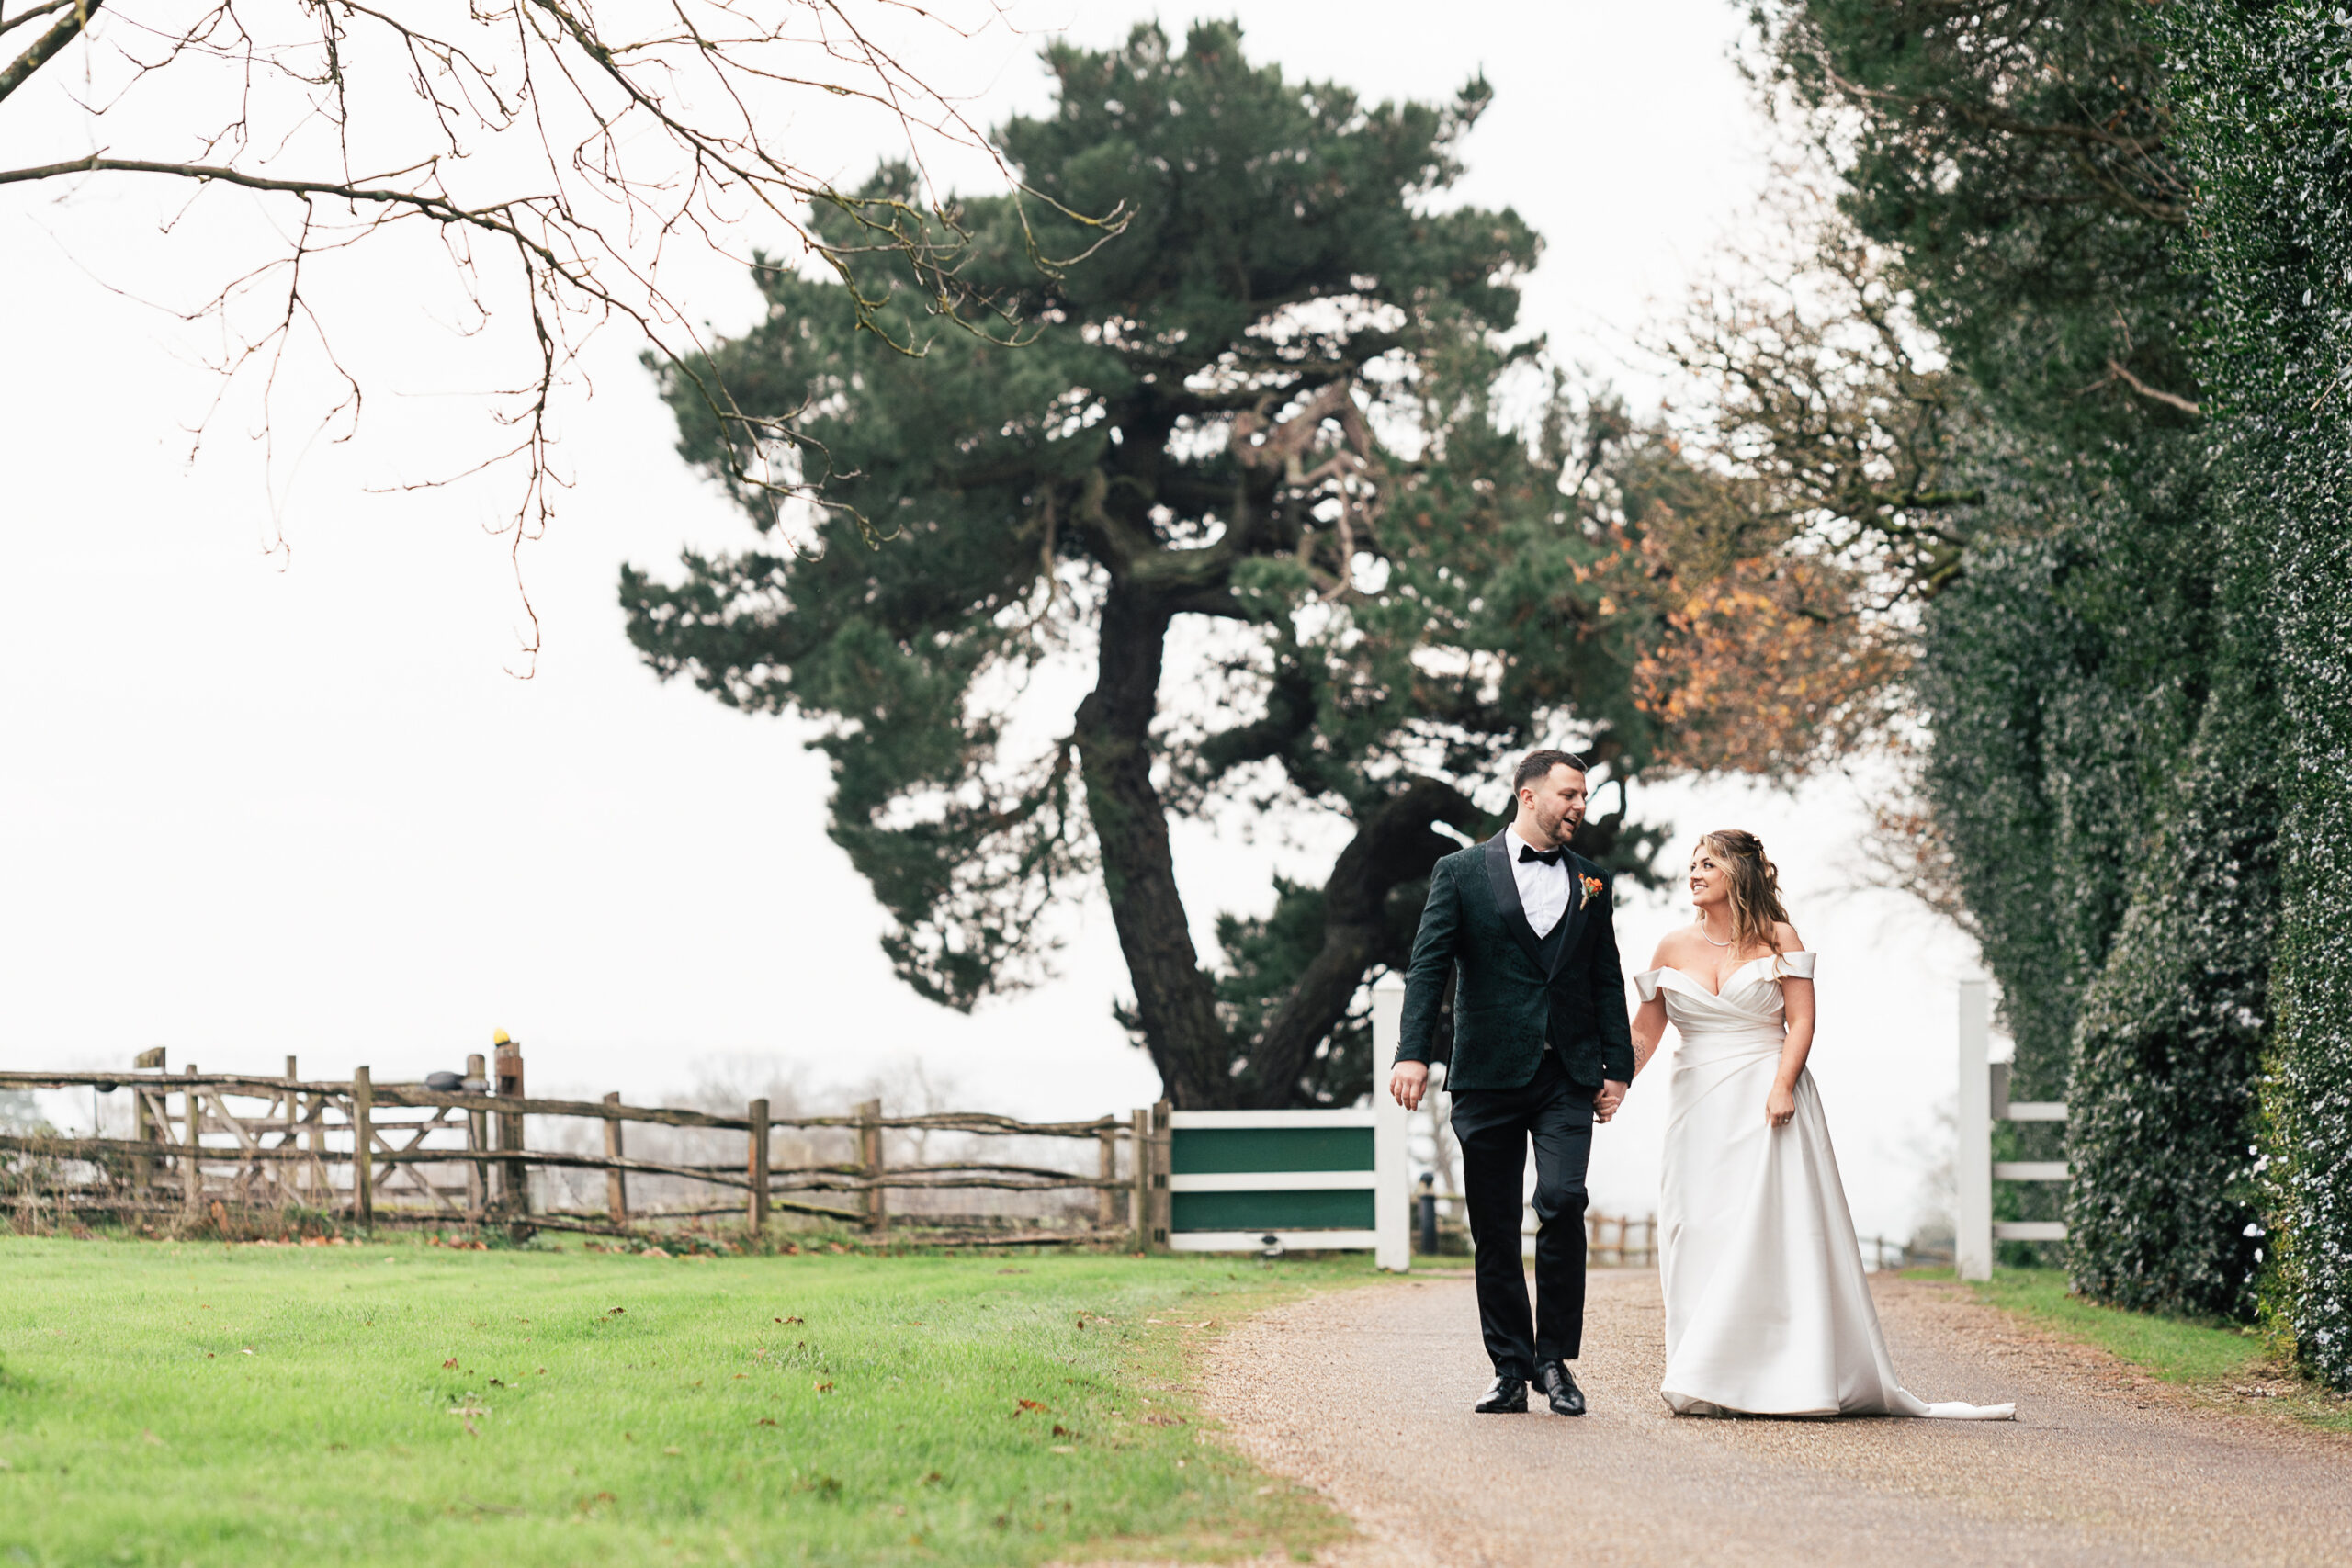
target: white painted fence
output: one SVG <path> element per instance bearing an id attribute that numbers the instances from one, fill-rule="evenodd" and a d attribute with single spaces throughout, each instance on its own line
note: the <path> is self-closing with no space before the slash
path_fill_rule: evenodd
<path id="1" fill-rule="evenodd" d="M 1996 1240 L 2064 1241 L 2067 1230 L 2062 1221 L 1996 1222 L 1992 1216 L 1992 1184 L 1996 1179 L 2064 1182 L 2070 1179 L 2071 1169 L 2065 1161 L 1994 1161 L 1991 1157 L 1992 1125 L 1996 1122 L 2065 1122 L 2068 1111 L 2063 1102 L 2021 1102 L 2009 1100 L 2010 1064 L 1990 1062 L 1990 1003 L 1988 981 L 1977 979 L 1962 982 L 1959 988 L 1956 1259 L 1959 1276 L 1971 1280 L 1990 1279 Z"/>

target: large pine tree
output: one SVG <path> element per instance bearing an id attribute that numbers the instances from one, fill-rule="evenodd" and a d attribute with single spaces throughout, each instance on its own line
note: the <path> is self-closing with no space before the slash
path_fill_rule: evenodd
<path id="1" fill-rule="evenodd" d="M 888 950 L 910 984 L 957 1007 L 1035 974 L 1059 905 L 1100 875 L 1134 986 L 1130 1022 L 1180 1106 L 1282 1105 L 1351 1098 L 1370 1083 L 1363 987 L 1404 957 L 1433 860 L 1493 824 L 1498 772 L 1515 750 L 1573 737 L 1623 774 L 1638 764 L 1647 722 L 1630 701 L 1625 623 L 1607 615 L 1591 569 L 1611 550 L 1606 515 L 1629 504 L 1595 476 L 1625 450 L 1623 422 L 1578 420 L 1508 335 L 1539 240 L 1513 212 L 1442 206 L 1459 141 L 1487 98 L 1475 81 L 1450 105 L 1379 104 L 1248 61 L 1232 26 L 1197 26 L 1179 51 L 1153 26 L 1110 51 L 1049 48 L 1056 107 L 998 133 L 1031 197 L 975 202 L 933 220 L 964 233 L 958 276 L 1001 306 L 1001 342 L 941 326 L 898 257 L 877 251 L 837 278 L 763 265 L 766 320 L 667 384 L 686 457 L 729 484 L 766 539 L 741 555 L 688 558 L 676 581 L 624 573 L 630 635 L 651 664 L 740 707 L 815 717 L 836 779 L 832 831 L 895 919 Z M 1201 961 L 1170 849 L 1170 818 L 1227 804 L 1337 814 L 1350 836 L 1319 885 L 1282 883 L 1272 919 L 1225 919 L 1220 967 Z M 1060 658 L 1091 666 L 1091 691 L 1059 709 L 1036 674 Z M 1032 258 L 1085 251 L 1096 235 L 1067 215 L 1117 212 L 1128 225 L 1076 265 L 1042 270 Z M 1543 412 L 1506 430 L 1497 405 L 1515 372 Z M 885 167 L 865 196 L 914 195 L 907 171 Z M 721 420 L 703 386 L 721 381 L 751 421 Z M 1623 814 L 1590 829 L 1589 852 L 1610 854 Z"/>

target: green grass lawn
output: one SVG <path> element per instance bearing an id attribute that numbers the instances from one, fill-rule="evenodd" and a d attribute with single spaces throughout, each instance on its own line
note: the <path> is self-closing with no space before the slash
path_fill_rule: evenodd
<path id="1" fill-rule="evenodd" d="M 1075 1256 L 658 1258 L 569 1251 L 460 1252 L 408 1245 L 296 1247 L 0 1238 L 0 1564 L 301 1564 L 1010 1563 L 1139 1552 L 1211 1558 L 1285 1548 L 1300 1553 L 1347 1530 L 1314 1495 L 1269 1479 L 1213 1441 L 1182 1390 L 1191 1344 L 1237 1314 L 1300 1288 L 1367 1278 L 1370 1264 Z"/>
<path id="2" fill-rule="evenodd" d="M 2075 1339 L 2098 1347 L 2165 1382 L 2187 1385 L 2216 1398 L 2237 1399 L 2237 1390 L 2260 1388 L 2264 1403 L 2308 1423 L 2352 1431 L 2352 1406 L 2280 1369 L 2256 1332 L 2219 1321 L 2184 1319 L 2131 1312 L 2098 1304 L 2071 1294 L 2063 1269 L 1996 1269 L 1991 1280 L 1972 1285 L 1979 1299 Z M 1933 1271 L 1950 1279 L 1950 1269 Z"/>

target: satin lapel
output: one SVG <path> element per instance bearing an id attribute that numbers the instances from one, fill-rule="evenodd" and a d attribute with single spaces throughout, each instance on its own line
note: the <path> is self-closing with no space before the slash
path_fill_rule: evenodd
<path id="1" fill-rule="evenodd" d="M 1563 917 L 1567 928 L 1554 955 L 1554 962 L 1546 980 L 1556 977 L 1560 966 L 1577 944 L 1588 911 L 1586 895 L 1584 889 L 1585 863 L 1571 852 L 1565 859 L 1570 880 L 1568 909 Z"/>
<path id="2" fill-rule="evenodd" d="M 1539 942 L 1522 908 L 1508 848 L 1511 838 L 1506 829 L 1487 841 L 1485 860 L 1491 890 L 1504 923 L 1530 960 L 1540 970 L 1544 967 Z"/>

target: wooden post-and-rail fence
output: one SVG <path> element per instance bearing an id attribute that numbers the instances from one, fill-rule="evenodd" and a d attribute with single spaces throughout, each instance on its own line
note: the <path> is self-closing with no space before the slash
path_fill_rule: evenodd
<path id="1" fill-rule="evenodd" d="M 219 1206 L 318 1211 L 371 1226 L 379 1222 L 498 1224 L 626 1234 L 650 1220 L 740 1213 L 754 1235 L 778 1212 L 827 1219 L 880 1237 L 892 1226 L 888 1192 L 961 1190 L 1021 1193 L 1094 1190 L 1097 1203 L 1058 1229 L 1004 1227 L 964 1239 L 1016 1243 L 1091 1241 L 1154 1250 L 1154 1203 L 1166 1206 L 1165 1164 L 1155 1186 L 1150 1151 L 1166 1144 L 1166 1109 L 1073 1122 L 1031 1122 L 979 1111 L 885 1117 L 879 1100 L 864 1101 L 849 1115 L 772 1116 L 766 1100 L 752 1100 L 742 1116 L 624 1104 L 616 1092 L 594 1102 L 536 1099 L 525 1095 L 521 1053 L 503 1043 L 492 1064 L 471 1056 L 463 1089 L 447 1092 L 408 1082 L 377 1082 L 364 1066 L 347 1082 L 300 1079 L 290 1057 L 283 1077 L 164 1070 L 161 1051 L 147 1053 L 131 1073 L 0 1072 L 0 1089 L 85 1089 L 130 1093 L 130 1138 L 0 1134 L 0 1163 L 21 1191 L 34 1166 L 44 1173 L 42 1200 L 74 1213 L 203 1219 Z M 976 1158 L 888 1163 L 886 1133 L 1087 1140 L 1097 1146 L 1094 1173 Z M 742 1134 L 743 1157 L 721 1163 L 630 1157 L 624 1131 L 631 1123 Z M 533 1209 L 532 1169 L 603 1170 L 604 1209 Z M 778 1130 L 834 1134 L 854 1144 L 854 1160 L 775 1165 L 772 1137 Z M 601 1152 L 527 1147 L 526 1119 L 571 1118 L 601 1124 Z M 630 1179 L 674 1179 L 735 1199 L 650 1207 L 629 1198 Z"/>

